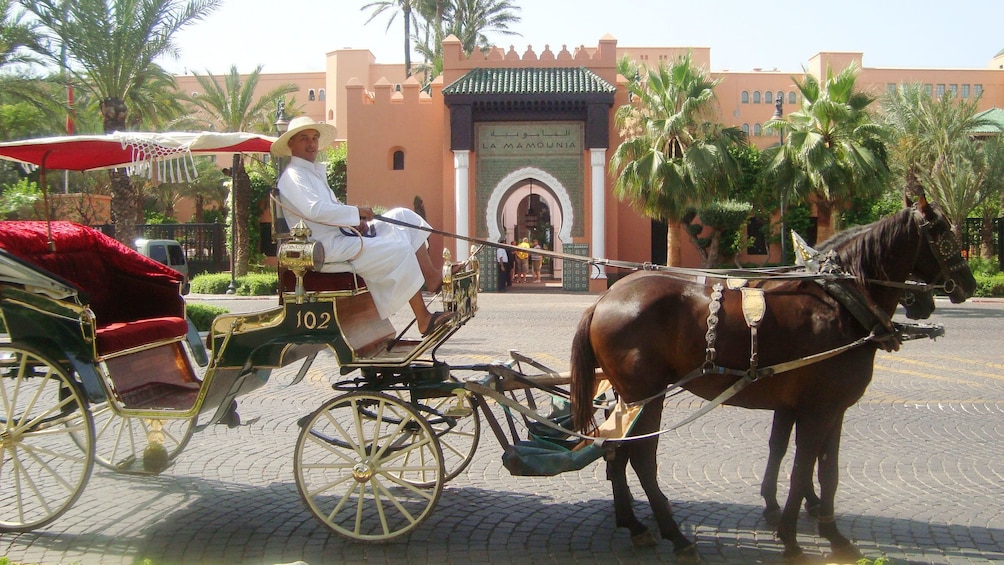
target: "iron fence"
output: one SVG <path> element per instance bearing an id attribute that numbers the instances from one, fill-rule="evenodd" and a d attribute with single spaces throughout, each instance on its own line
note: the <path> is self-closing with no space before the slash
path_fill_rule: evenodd
<path id="1" fill-rule="evenodd" d="M 215 273 L 229 271 L 229 258 L 225 241 L 225 232 L 224 225 L 216 223 L 209 224 L 190 223 L 192 224 L 161 224 L 137 226 L 137 231 L 148 239 L 174 239 L 180 243 L 185 253 L 189 266 L 189 273 L 191 277 L 205 273 Z"/>
<path id="2" fill-rule="evenodd" d="M 1000 267 L 1004 270 L 1004 218 L 995 218 L 989 227 L 990 233 L 984 238 L 983 231 L 984 227 L 983 222 L 980 218 L 968 218 L 961 230 L 961 243 L 964 252 L 968 258 L 981 257 L 984 241 L 990 246 L 991 255 L 996 257 Z"/>

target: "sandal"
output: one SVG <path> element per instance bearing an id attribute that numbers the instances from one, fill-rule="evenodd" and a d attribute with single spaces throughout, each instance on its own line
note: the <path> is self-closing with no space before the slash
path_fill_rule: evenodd
<path id="1" fill-rule="evenodd" d="M 455 320 L 459 317 L 456 312 L 434 312 L 431 316 L 428 326 L 425 331 L 421 332 L 422 337 L 427 336 L 448 323 Z"/>

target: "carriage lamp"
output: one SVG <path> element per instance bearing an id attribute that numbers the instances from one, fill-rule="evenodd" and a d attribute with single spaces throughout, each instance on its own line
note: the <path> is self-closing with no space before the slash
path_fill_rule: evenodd
<path id="1" fill-rule="evenodd" d="M 279 267 L 293 271 L 296 278 L 295 297 L 297 305 L 303 303 L 305 292 L 303 281 L 304 274 L 308 271 L 318 271 L 324 263 L 324 251 L 322 245 L 315 241 L 310 240 L 311 231 L 301 219 L 290 231 L 292 238 L 282 243 L 277 251 Z"/>

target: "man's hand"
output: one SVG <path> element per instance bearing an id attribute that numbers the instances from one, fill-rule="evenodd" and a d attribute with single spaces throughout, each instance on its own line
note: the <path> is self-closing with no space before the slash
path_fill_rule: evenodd
<path id="1" fill-rule="evenodd" d="M 360 223 L 357 228 L 361 234 L 368 234 L 370 230 L 369 222 L 373 220 L 374 214 L 372 208 L 364 206 L 357 207 L 360 219 Z"/>

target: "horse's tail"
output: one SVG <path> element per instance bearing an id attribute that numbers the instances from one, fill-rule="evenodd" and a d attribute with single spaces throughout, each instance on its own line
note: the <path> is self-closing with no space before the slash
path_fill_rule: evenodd
<path id="1" fill-rule="evenodd" d="M 591 431 L 596 425 L 594 416 L 593 403 L 596 389 L 595 380 L 596 357 L 590 341 L 590 328 L 595 306 L 590 306 L 586 311 L 580 321 L 573 338 L 571 354 L 571 372 L 570 393 L 572 405 L 573 424 L 574 430 Z"/>

